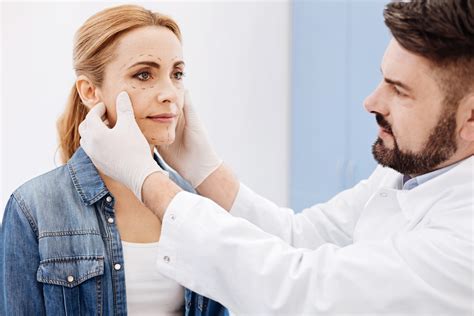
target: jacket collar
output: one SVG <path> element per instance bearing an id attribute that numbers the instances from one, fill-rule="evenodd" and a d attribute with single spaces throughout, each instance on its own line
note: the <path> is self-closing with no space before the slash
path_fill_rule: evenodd
<path id="1" fill-rule="evenodd" d="M 67 167 L 73 183 L 76 190 L 82 199 L 83 203 L 90 206 L 98 201 L 108 194 L 110 193 L 94 165 L 89 157 L 81 147 L 79 147 L 67 163 Z M 164 169 L 166 168 L 158 156 L 154 153 L 154 159 L 160 167 Z"/>
<path id="2" fill-rule="evenodd" d="M 70 159 L 67 164 L 68 169 L 73 183 L 76 190 L 80 196 L 84 204 L 91 205 L 98 201 L 110 192 L 108 190 L 94 165 L 83 149 L 79 147 Z"/>

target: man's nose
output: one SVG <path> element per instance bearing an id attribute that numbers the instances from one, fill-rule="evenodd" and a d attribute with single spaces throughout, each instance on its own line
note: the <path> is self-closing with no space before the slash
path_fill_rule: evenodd
<path id="1" fill-rule="evenodd" d="M 386 100 L 383 96 L 382 90 L 383 86 L 383 82 L 381 82 L 370 95 L 365 98 L 364 102 L 364 106 L 366 110 L 370 113 L 379 113 L 383 115 L 384 116 L 388 115 L 388 108 L 385 103 Z"/>

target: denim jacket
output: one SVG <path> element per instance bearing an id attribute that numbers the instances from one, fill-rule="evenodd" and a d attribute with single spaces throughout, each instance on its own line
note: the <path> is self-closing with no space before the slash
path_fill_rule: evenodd
<path id="1" fill-rule="evenodd" d="M 5 210 L 0 241 L 1 258 L 0 263 L 0 299 L 2 315 L 127 315 L 127 307 L 123 255 L 120 236 L 115 221 L 114 200 L 91 161 L 81 147 L 66 164 L 29 181 L 20 187 L 11 195 Z M 185 288 L 184 315 L 228 315 L 227 310 L 218 303 Z M 168 170 L 171 179 L 185 190 L 194 192 L 193 188 L 174 172 Z M 155 160 L 165 170 L 164 165 L 155 154 Z"/>

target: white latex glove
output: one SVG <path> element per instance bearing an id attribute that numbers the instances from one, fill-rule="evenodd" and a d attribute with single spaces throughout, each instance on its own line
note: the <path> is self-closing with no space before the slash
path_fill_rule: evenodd
<path id="1" fill-rule="evenodd" d="M 158 150 L 163 159 L 195 188 L 199 185 L 213 172 L 222 164 L 222 160 L 217 156 L 208 139 L 207 133 L 192 105 L 188 91 L 186 91 L 184 98 L 184 117 L 178 122 L 175 141 L 170 145 L 159 146 Z"/>
<path id="2" fill-rule="evenodd" d="M 81 146 L 93 162 L 97 169 L 116 180 L 122 183 L 132 190 L 139 200 L 142 201 L 141 189 L 146 177 L 155 172 L 164 172 L 153 159 L 148 142 L 136 123 L 133 110 L 130 99 L 127 93 L 124 91 L 118 95 L 116 100 L 117 114 L 117 121 L 115 126 L 111 129 L 105 125 L 101 118 L 105 113 L 106 109 L 103 103 L 98 104 L 90 110 L 85 119 L 79 126 L 79 132 L 81 136 L 80 142 Z"/>

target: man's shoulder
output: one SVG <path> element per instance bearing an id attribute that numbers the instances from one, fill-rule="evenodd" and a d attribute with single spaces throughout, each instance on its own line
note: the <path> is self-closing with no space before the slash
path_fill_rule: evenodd
<path id="1" fill-rule="evenodd" d="M 378 187 L 395 188 L 393 189 L 399 188 L 403 175 L 391 168 L 382 166 L 383 165 L 377 165 L 377 166 L 369 177 L 365 181 L 371 185 L 371 186 Z"/>

